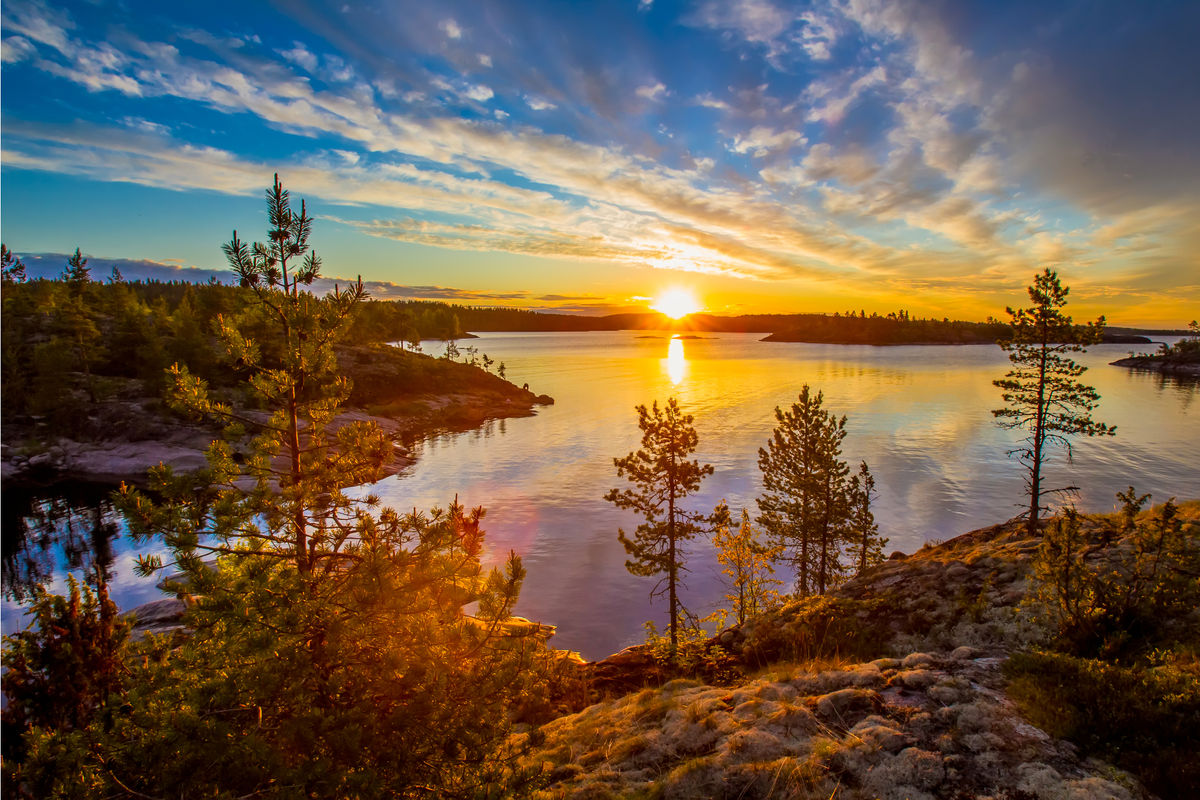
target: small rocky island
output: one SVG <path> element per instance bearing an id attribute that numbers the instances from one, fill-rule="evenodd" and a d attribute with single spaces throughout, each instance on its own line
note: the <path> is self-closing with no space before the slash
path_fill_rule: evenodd
<path id="1" fill-rule="evenodd" d="M 1189 336 L 1172 345 L 1162 345 L 1159 352 L 1155 354 L 1137 354 L 1111 362 L 1111 365 L 1124 367 L 1137 370 L 1152 371 L 1177 377 L 1192 378 L 1200 378 L 1200 330 L 1194 320 L 1189 327 Z"/>
<path id="2" fill-rule="evenodd" d="M 1177 377 L 1200 378 L 1200 353 L 1185 357 L 1174 357 L 1160 354 L 1154 355 L 1143 354 L 1131 356 L 1110 362 L 1111 365 L 1124 367 L 1137 370 L 1152 371 Z"/>

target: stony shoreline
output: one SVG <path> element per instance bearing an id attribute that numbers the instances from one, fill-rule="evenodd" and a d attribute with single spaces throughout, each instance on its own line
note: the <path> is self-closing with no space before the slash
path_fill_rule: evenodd
<path id="1" fill-rule="evenodd" d="M 1137 355 L 1110 362 L 1110 365 L 1124 367 L 1137 370 L 1158 372 L 1165 375 L 1171 375 L 1179 377 L 1200 378 L 1200 362 L 1173 360 L 1169 358 L 1157 355 Z"/>
<path id="2" fill-rule="evenodd" d="M 35 426 L 6 424 L 0 460 L 0 477 L 7 486 L 46 487 L 69 481 L 144 485 L 149 469 L 161 463 L 181 472 L 205 467 L 205 451 L 214 439 L 221 437 L 218 429 L 187 423 L 163 414 L 156 400 L 142 397 L 125 397 L 88 407 L 92 435 L 84 439 L 54 437 Z M 374 421 L 396 441 L 395 453 L 382 477 L 393 475 L 416 461 L 411 446 L 422 438 L 444 432 L 473 430 L 489 420 L 533 416 L 537 405 L 551 405 L 554 399 L 514 387 L 511 392 L 483 391 L 410 397 L 403 410 L 385 416 L 370 414 L 361 409 L 347 409 L 333 420 L 334 429 L 358 421 Z"/>

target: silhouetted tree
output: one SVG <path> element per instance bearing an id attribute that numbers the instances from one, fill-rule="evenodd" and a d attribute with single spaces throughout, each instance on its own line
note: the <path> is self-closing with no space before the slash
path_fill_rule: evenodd
<path id="1" fill-rule="evenodd" d="M 1077 326 L 1062 311 L 1069 289 L 1063 286 L 1054 270 L 1046 269 L 1027 290 L 1033 306 L 1016 310 L 1008 307 L 1012 336 L 1000 343 L 1014 366 L 1004 378 L 992 382 L 1000 389 L 1007 407 L 992 411 L 1002 428 L 1028 430 L 1028 436 L 1008 455 L 1015 456 L 1027 470 L 1026 485 L 1028 494 L 1027 531 L 1036 535 L 1044 495 L 1064 490 L 1043 488 L 1043 469 L 1050 445 L 1063 446 L 1071 456 L 1070 435 L 1115 435 L 1115 428 L 1095 421 L 1090 417 L 1100 398 L 1096 389 L 1077 380 L 1087 370 L 1066 354 L 1087 350 L 1086 346 L 1100 341 L 1105 323 L 1104 316 L 1086 326 Z"/>
<path id="2" fill-rule="evenodd" d="M 3 283 L 23 283 L 27 279 L 25 263 L 4 245 L 0 243 L 0 273 Z"/>
<path id="3" fill-rule="evenodd" d="M 836 418 L 822 407 L 822 392 L 814 394 L 806 384 L 789 410 L 775 409 L 777 425 L 767 446 L 759 449 L 759 467 L 762 473 L 764 493 L 756 500 L 761 513 L 759 520 L 775 541 L 791 551 L 790 560 L 796 571 L 796 589 L 799 594 L 822 593 L 837 580 L 843 570 L 838 557 L 848 511 L 846 484 L 849 467 L 841 458 L 841 443 L 845 436 L 846 417 Z"/>
<path id="4" fill-rule="evenodd" d="M 870 507 L 874 494 L 875 481 L 866 462 L 862 460 L 858 473 L 851 476 L 848 491 L 849 499 L 848 542 L 855 557 L 857 573 L 861 573 L 868 567 L 884 561 L 883 550 L 889 539 L 879 537 L 878 527 Z"/>
<path id="5" fill-rule="evenodd" d="M 671 397 L 662 408 L 655 401 L 650 408 L 637 405 L 638 423 L 642 432 L 641 449 L 613 461 L 619 477 L 626 477 L 636 488 L 612 489 L 604 498 L 621 508 L 637 511 L 645 519 L 630 538 L 621 528 L 619 539 L 631 557 L 625 564 L 630 573 L 641 576 L 665 575 L 652 592 L 652 598 L 667 593 L 670 619 L 670 656 L 676 658 L 683 609 L 678 597 L 679 578 L 685 569 L 681 544 L 707 528 L 708 516 L 681 508 L 680 502 L 698 489 L 703 478 L 713 473 L 713 467 L 688 458 L 698 445 L 698 436 L 693 426 L 693 417 L 682 412 L 676 399 Z"/>
<path id="6" fill-rule="evenodd" d="M 83 258 L 78 247 L 74 254 L 70 257 L 61 277 L 68 285 L 73 293 L 77 294 L 82 291 L 82 287 L 90 281 L 90 269 L 87 265 L 87 259 Z"/>

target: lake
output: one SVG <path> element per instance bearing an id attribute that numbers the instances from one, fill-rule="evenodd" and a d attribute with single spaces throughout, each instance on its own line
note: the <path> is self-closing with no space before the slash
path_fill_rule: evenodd
<path id="1" fill-rule="evenodd" d="M 1007 371 L 1007 356 L 995 346 L 921 346 L 881 347 L 759 342 L 762 334 L 704 334 L 709 338 L 671 340 L 664 334 L 625 331 L 582 333 L 486 333 L 468 343 L 505 365 L 509 379 L 557 400 L 532 417 L 495 421 L 476 431 L 435 437 L 417 445 L 418 461 L 402 473 L 369 488 L 400 509 L 448 504 L 457 495 L 466 506 L 484 505 L 490 558 L 499 562 L 511 548 L 523 557 L 528 574 L 517 613 L 558 626 L 554 644 L 596 659 L 640 640 L 645 620 L 665 623 L 665 602 L 648 599 L 655 580 L 629 575 L 616 529 L 632 530 L 640 520 L 602 500 L 605 491 L 623 485 L 611 462 L 640 445 L 634 405 L 676 396 L 686 412 L 694 415 L 700 441 L 695 457 L 716 469 L 685 507 L 707 511 L 724 498 L 735 513 L 753 506 L 761 485 L 756 456 L 774 427 L 773 408 L 793 402 L 804 383 L 824 392 L 826 409 L 849 418 L 843 455 L 853 468 L 865 458 L 876 479 L 878 496 L 873 508 L 888 550 L 914 551 L 919 545 L 1011 518 L 1022 510 L 1023 473 L 1007 455 L 1018 435 L 995 426 L 990 410 L 1000 406 L 999 392 L 990 382 Z M 1085 376 L 1103 395 L 1095 419 L 1119 426 L 1116 438 L 1077 439 L 1071 463 L 1057 450 L 1047 469 L 1047 487 L 1079 485 L 1078 506 L 1092 511 L 1111 510 L 1115 492 L 1132 484 L 1157 500 L 1199 496 L 1200 386 L 1107 365 L 1132 349 L 1153 350 L 1151 346 L 1101 345 L 1080 357 L 1091 369 Z M 684 604 L 701 616 L 712 610 L 723 592 L 714 553 L 706 541 L 689 544 Z M 150 583 L 132 578 L 130 544 L 117 542 L 114 595 L 125 608 L 157 595 Z M 12 631 L 17 609 L 5 599 L 4 628 Z"/>

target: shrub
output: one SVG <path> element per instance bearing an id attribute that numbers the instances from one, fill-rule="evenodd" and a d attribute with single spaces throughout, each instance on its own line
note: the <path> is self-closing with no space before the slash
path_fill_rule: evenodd
<path id="1" fill-rule="evenodd" d="M 1129 667 L 1057 653 L 1037 652 L 1014 654 L 1005 665 L 1010 694 L 1027 718 L 1053 735 L 1074 741 L 1090 754 L 1099 755 L 1136 773 L 1150 789 L 1165 797 L 1200 796 L 1200 705 L 1200 670 L 1170 663 L 1154 667 Z"/>
<path id="2" fill-rule="evenodd" d="M 44 737 L 43 730 L 56 730 L 68 734 L 86 728 L 96 716 L 107 716 L 124 686 L 126 669 L 123 660 L 130 625 L 117 616 L 117 608 L 108 596 L 106 584 L 100 575 L 95 592 L 86 584 L 81 587 L 73 576 L 68 576 L 68 596 L 52 595 L 39 585 L 35 587 L 28 612 L 33 619 L 29 629 L 4 637 L 4 692 L 8 702 L 3 714 L 4 774 L 6 783 L 28 786 L 29 776 L 19 769 L 32 742 Z"/>
<path id="3" fill-rule="evenodd" d="M 1200 600 L 1200 527 L 1184 521 L 1172 500 L 1144 516 L 1139 512 L 1150 495 L 1138 495 L 1132 487 L 1117 496 L 1123 503 L 1120 529 L 1104 519 L 1084 530 L 1085 517 L 1070 508 L 1047 527 L 1033 566 L 1037 583 L 1028 603 L 1048 624 L 1055 649 L 1078 656 L 1133 660 L 1159 646 L 1170 646 L 1195 634 L 1195 610 Z"/>
<path id="4" fill-rule="evenodd" d="M 780 660 L 804 661 L 832 657 L 850 657 L 867 660 L 884 654 L 890 634 L 881 618 L 882 600 L 859 600 L 819 595 L 796 600 L 771 613 L 758 617 L 745 627 L 746 641 L 743 647 L 743 656 L 747 663 L 762 666 Z"/>

